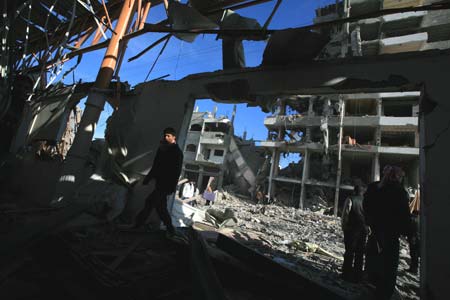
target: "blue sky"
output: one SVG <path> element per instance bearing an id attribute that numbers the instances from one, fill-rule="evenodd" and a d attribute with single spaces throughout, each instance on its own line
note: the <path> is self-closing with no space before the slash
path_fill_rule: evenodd
<path id="1" fill-rule="evenodd" d="M 149 77 L 148 81 L 170 73 L 166 80 L 178 80 L 190 74 L 213 71 L 222 69 L 221 41 L 213 35 L 198 36 L 193 43 L 184 42 L 172 37 Z M 156 33 L 148 33 L 130 41 L 125 56 L 119 75 L 122 81 L 127 81 L 133 86 L 143 81 L 161 48 L 162 44 L 146 53 L 135 61 L 128 63 L 127 59 L 137 54 L 163 35 Z M 311 24 L 314 17 L 316 8 L 335 2 L 335 0 L 283 0 L 268 29 L 279 29 L 302 26 Z M 245 104 L 239 104 L 235 121 L 235 131 L 239 136 L 247 129 L 247 137 L 257 140 L 267 139 L 267 131 L 263 124 L 265 114 L 257 107 L 247 108 Z M 105 50 L 103 49 L 91 53 L 85 54 L 80 65 L 76 69 L 74 75 L 75 80 L 94 81 L 100 66 Z M 244 42 L 244 47 L 247 66 L 251 67 L 260 65 L 266 42 Z M 272 1 L 237 11 L 241 15 L 257 19 L 263 25 L 277 1 Z M 200 111 L 211 111 L 214 105 L 218 105 L 218 114 L 231 116 L 232 104 L 217 104 L 210 100 L 199 100 L 196 104 Z M 111 106 L 106 105 L 98 124 L 94 138 L 103 137 L 107 118 L 112 112 Z M 164 7 L 160 5 L 151 9 L 147 22 L 156 23 L 166 18 Z M 72 83 L 72 76 L 67 76 L 66 83 Z M 65 67 L 66 71 L 73 62 L 68 62 Z"/>

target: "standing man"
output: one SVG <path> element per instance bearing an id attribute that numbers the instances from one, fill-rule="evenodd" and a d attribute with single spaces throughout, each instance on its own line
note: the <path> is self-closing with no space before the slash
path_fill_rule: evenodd
<path id="1" fill-rule="evenodd" d="M 383 177 L 381 181 L 374 182 L 369 185 L 367 191 L 364 195 L 363 207 L 364 209 L 366 222 L 371 231 L 367 245 L 366 264 L 369 275 L 369 280 L 376 286 L 376 299 L 381 300 L 386 300 L 390 299 L 395 289 L 399 260 L 399 239 L 400 235 L 408 236 L 410 228 L 409 195 L 401 184 L 404 173 L 399 167 L 387 165 L 383 170 Z"/>
<path id="2" fill-rule="evenodd" d="M 155 179 L 155 190 L 146 198 L 145 206 L 143 210 L 137 215 L 136 219 L 135 228 L 140 227 L 144 225 L 153 208 L 155 208 L 157 212 L 167 229 L 167 233 L 168 237 L 173 237 L 175 232 L 170 215 L 167 209 L 167 196 L 175 192 L 182 166 L 183 156 L 182 152 L 176 143 L 176 133 L 174 129 L 169 127 L 163 130 L 164 137 L 158 149 L 151 169 L 143 181 L 144 185 L 148 184 L 150 180 Z"/>
<path id="3" fill-rule="evenodd" d="M 344 261 L 342 271 L 342 278 L 347 281 L 354 282 L 358 282 L 361 280 L 363 272 L 363 263 L 367 232 L 364 215 L 363 206 L 363 200 L 364 188 L 360 185 L 355 185 L 354 193 L 346 199 L 341 219 L 341 223 L 344 234 L 344 242 L 345 248 Z"/>

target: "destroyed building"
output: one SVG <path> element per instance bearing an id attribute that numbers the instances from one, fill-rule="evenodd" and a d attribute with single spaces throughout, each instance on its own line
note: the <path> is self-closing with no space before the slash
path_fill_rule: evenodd
<path id="1" fill-rule="evenodd" d="M 225 158 L 228 153 L 232 132 L 232 121 L 224 116 L 220 116 L 216 117 L 216 112 L 198 112 L 196 109 L 193 113 L 185 143 L 183 167 L 182 177 L 186 177 L 195 182 L 201 191 L 205 189 L 209 177 L 215 177 L 217 181 L 217 188 L 220 189 L 223 183 Z"/>
<path id="2" fill-rule="evenodd" d="M 225 185 L 234 184 L 238 192 L 251 195 L 255 192 L 256 186 L 256 175 L 264 159 L 264 150 L 255 146 L 254 140 L 246 140 L 246 134 L 241 138 L 234 135 L 234 130 L 233 123 L 236 113 L 236 106 L 234 106 L 231 120 L 224 116 L 216 116 L 216 106 L 213 112 L 198 112 L 198 108 L 193 112 L 185 142 L 183 168 L 181 177 L 196 182 L 197 186 L 202 193 L 205 189 L 210 177 L 216 178 L 217 182 L 216 188 L 220 189 Z"/>
<path id="3" fill-rule="evenodd" d="M 328 202 L 334 203 L 334 189 L 352 191 L 354 184 L 366 184 L 380 179 L 380 172 L 386 164 L 400 165 L 406 173 L 406 186 L 416 188 L 419 181 L 419 157 L 418 110 L 419 92 L 399 92 L 397 93 L 381 93 L 338 95 L 334 96 L 296 96 L 280 99 L 279 114 L 265 118 L 265 125 L 272 134 L 273 139 L 260 143 L 272 151 L 273 161 L 269 179 L 269 190 L 273 198 L 276 182 L 287 182 L 300 186 L 300 196 L 297 203 L 301 209 L 306 197 L 311 193 L 307 191 L 317 186 L 330 189 Z M 300 167 L 289 174 L 278 169 L 280 157 L 283 153 L 301 153 Z"/>
<path id="4" fill-rule="evenodd" d="M 434 49 L 449 49 L 450 17 L 448 11 L 411 11 L 403 13 L 396 13 L 384 16 L 378 16 L 374 15 L 348 23 L 344 26 L 322 30 L 331 36 L 331 40 L 321 54 L 322 58 L 333 58 L 347 56 L 361 56 L 398 53 L 403 52 L 422 51 Z M 338 19 L 342 15 L 349 17 L 355 17 L 369 15 L 382 9 L 396 9 L 426 5 L 441 2 L 437 0 L 415 0 L 409 1 L 387 0 L 349 0 L 316 9 L 315 24 Z"/>
<path id="5" fill-rule="evenodd" d="M 201 232 L 188 228 L 189 243 L 181 247 L 170 243 L 159 233 L 116 232 L 112 227 L 124 213 L 139 210 L 152 187 L 138 184 L 150 168 L 164 128 L 171 125 L 178 133 L 178 143 L 184 149 L 195 102 L 201 98 L 226 103 L 246 103 L 268 112 L 278 105 L 277 100 L 296 99 L 294 107 L 303 102 L 296 97 L 329 98 L 331 102 L 355 95 L 361 103 L 367 100 L 360 95 L 370 95 L 377 114 L 367 118 L 369 130 L 358 135 L 349 132 L 348 146 L 338 142 L 351 155 L 368 151 L 359 147 L 383 150 L 383 114 L 376 109 L 393 99 L 379 95 L 413 96 L 411 107 L 419 103 L 418 122 L 398 124 L 400 130 L 408 129 L 410 135 L 393 147 L 419 153 L 419 178 L 421 193 L 422 258 L 420 275 L 422 299 L 447 299 L 449 294 L 450 244 L 444 237 L 449 225 L 448 177 L 447 172 L 450 133 L 448 122 L 448 81 L 450 69 L 450 51 L 447 46 L 449 1 L 361 1 L 339 1 L 337 6 L 320 9 L 319 17 L 336 14 L 313 24 L 291 29 L 270 29 L 270 23 L 282 1 L 273 1 L 263 25 L 236 12 L 268 1 L 243 0 L 147 1 L 142 0 L 74 1 L 21 0 L 2 2 L 0 73 L 0 123 L 2 160 L 0 165 L 1 205 L 0 289 L 2 296 L 17 292 L 18 298 L 123 299 L 173 298 L 200 299 L 252 298 L 267 299 L 287 298 L 293 294 L 318 299 L 341 299 L 346 298 L 320 281 L 294 271 L 236 241 L 234 234 L 225 235 L 214 228 Z M 129 87 L 120 75 L 126 64 L 124 56 L 129 41 L 144 34 L 157 32 L 163 35 L 128 60 L 136 60 L 159 45 L 163 50 L 171 36 L 190 43 L 201 34 L 214 34 L 221 40 L 223 58 L 221 70 L 188 75 L 180 80 L 163 80 L 164 76 Z M 86 104 L 71 147 L 64 159 L 39 160 L 30 143 L 41 138 L 55 145 L 66 127 L 68 113 L 87 95 Z M 95 82 L 68 80 L 85 53 L 105 49 Z M 245 67 L 244 41 L 266 41 L 263 59 L 254 67 Z M 104 143 L 93 156 L 92 150 L 97 144 L 92 139 L 106 102 L 112 107 Z M 279 208 L 259 206 L 247 214 L 250 222 L 270 227 L 270 218 L 278 218 Z M 311 140 L 320 142 L 325 132 L 329 138 L 328 152 L 333 154 L 334 134 L 331 115 L 320 132 L 311 132 Z M 307 212 L 291 209 L 282 214 L 287 223 L 302 224 Z M 367 144 L 376 128 L 381 127 L 380 146 Z M 156 8 L 161 8 L 165 17 L 155 23 L 147 16 Z M 404 115 L 403 99 L 396 99 L 390 112 Z M 397 138 L 390 127 L 386 147 Z M 306 134 L 292 134 L 296 143 L 306 138 Z M 419 144 L 411 133 L 419 126 Z M 312 224 L 323 216 L 307 215 Z M 322 226 L 327 226 L 336 219 L 326 219 Z M 293 247 L 304 248 L 305 244 L 289 243 Z M 328 178 L 335 173 L 329 163 Z M 257 213 L 263 215 L 259 220 L 251 216 Z M 371 166 L 366 158 L 362 167 Z M 398 126 L 389 120 L 387 127 Z M 408 175 L 413 182 L 415 171 Z M 308 111 L 302 106 L 299 113 Z"/>
<path id="6" fill-rule="evenodd" d="M 325 205 L 334 203 L 334 214 L 338 212 L 338 200 L 344 198 L 353 188 L 354 184 L 366 184 L 380 179 L 380 172 L 386 164 L 399 165 L 406 173 L 405 187 L 412 191 L 418 188 L 419 180 L 419 140 L 418 117 L 420 97 L 420 91 L 387 93 L 375 89 L 372 93 L 361 94 L 317 95 L 312 96 L 302 95 L 279 97 L 277 115 L 266 118 L 265 124 L 269 131 L 269 140 L 261 144 L 272 151 L 272 168 L 270 173 L 268 193 L 273 199 L 277 185 L 293 184 L 299 187 L 298 199 L 292 202 L 294 206 L 304 208 L 305 198 L 313 196 L 311 191 L 322 191 Z M 405 13 L 362 19 L 324 32 L 332 37 L 317 59 L 366 56 L 449 48 L 450 13 L 446 11 L 412 11 Z M 335 20 L 343 14 L 352 17 L 369 14 L 380 9 L 390 9 L 423 4 L 423 1 L 345 1 L 317 9 L 314 22 L 318 23 Z M 297 170 L 292 170 L 291 174 L 278 168 L 280 156 L 291 153 L 301 153 L 301 160 L 297 164 Z M 296 164 L 291 164 L 290 169 L 294 168 Z M 437 1 L 426 1 L 432 3 Z"/>

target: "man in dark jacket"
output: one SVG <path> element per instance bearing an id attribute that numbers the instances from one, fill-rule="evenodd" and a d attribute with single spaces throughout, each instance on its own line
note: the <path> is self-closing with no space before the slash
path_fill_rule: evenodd
<path id="1" fill-rule="evenodd" d="M 386 166 L 383 170 L 383 177 L 381 181 L 370 184 L 364 196 L 363 206 L 367 225 L 370 227 L 371 233 L 368 241 L 366 259 L 366 268 L 369 275 L 369 280 L 376 286 L 376 298 L 386 300 L 391 298 L 395 288 L 399 258 L 399 239 L 400 235 L 408 236 L 410 228 L 410 216 L 408 202 L 408 194 L 401 183 L 404 172 L 398 167 L 394 166 Z"/>
<path id="2" fill-rule="evenodd" d="M 354 194 L 348 197 L 345 202 L 341 219 L 342 229 L 344 233 L 344 242 L 345 248 L 344 261 L 342 271 L 342 278 L 347 281 L 358 282 L 361 280 L 363 271 L 363 264 L 364 252 L 366 243 L 367 231 L 365 223 L 365 219 L 363 209 L 363 200 L 364 188 L 360 185 L 355 185 Z"/>
<path id="3" fill-rule="evenodd" d="M 137 215 L 136 219 L 135 228 L 143 226 L 146 220 L 154 207 L 165 225 L 169 236 L 172 236 L 176 233 L 172 224 L 170 215 L 167 209 L 167 196 L 175 192 L 182 166 L 183 156 L 182 152 L 176 143 L 176 131 L 172 128 L 166 128 L 164 131 L 164 137 L 158 149 L 151 169 L 145 178 L 143 182 L 144 185 L 148 184 L 150 180 L 155 179 L 155 190 L 147 197 L 144 209 Z"/>

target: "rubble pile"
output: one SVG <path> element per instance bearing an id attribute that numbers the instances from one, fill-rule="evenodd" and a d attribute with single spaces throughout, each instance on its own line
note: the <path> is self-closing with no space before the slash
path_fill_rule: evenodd
<path id="1" fill-rule="evenodd" d="M 270 257 L 279 263 L 295 270 L 305 276 L 351 298 L 366 297 L 369 287 L 365 285 L 359 285 L 346 282 L 339 278 L 344 252 L 343 235 L 340 225 L 340 218 L 309 211 L 304 211 L 290 207 L 286 207 L 272 204 L 268 205 L 254 203 L 249 200 L 225 191 L 220 193 L 218 198 L 213 207 L 218 210 L 232 209 L 238 221 L 235 230 L 246 236 L 256 236 L 262 243 L 248 243 L 249 246 L 261 253 Z M 409 252 L 407 242 L 402 240 L 401 245 L 399 271 L 397 282 L 397 289 L 403 299 L 419 299 L 419 277 L 407 272 L 409 257 Z"/>

